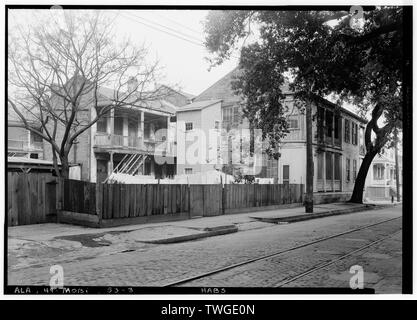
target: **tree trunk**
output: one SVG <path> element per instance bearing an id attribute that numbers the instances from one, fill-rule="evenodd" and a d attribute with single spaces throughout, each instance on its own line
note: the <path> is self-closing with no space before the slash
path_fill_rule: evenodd
<path id="1" fill-rule="evenodd" d="M 311 107 L 312 109 L 311 103 L 308 102 L 306 106 L 306 187 L 305 210 L 306 213 L 313 213 L 313 181 L 314 167 L 313 161 L 312 138 L 312 112 Z"/>
<path id="2" fill-rule="evenodd" d="M 64 158 L 61 158 L 61 177 L 65 179 L 68 179 L 69 177 L 69 163 L 67 158 L 66 157 L 62 157 Z"/>
<path id="3" fill-rule="evenodd" d="M 357 175 L 355 183 L 353 192 L 351 197 L 350 202 L 355 203 L 363 203 L 363 195 L 365 183 L 368 171 L 371 164 L 377 152 L 373 151 L 372 152 L 368 152 L 366 153 Z"/>

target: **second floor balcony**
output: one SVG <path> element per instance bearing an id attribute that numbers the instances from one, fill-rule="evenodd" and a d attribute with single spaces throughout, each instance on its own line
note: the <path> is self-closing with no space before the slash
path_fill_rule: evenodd
<path id="1" fill-rule="evenodd" d="M 12 139 L 8 139 L 8 150 L 15 151 L 25 151 L 25 152 L 42 151 L 43 149 L 43 143 L 39 141 L 18 140 Z"/>
<path id="2" fill-rule="evenodd" d="M 101 133 L 96 133 L 94 137 L 94 147 L 97 148 L 112 150 L 137 151 L 148 153 L 152 154 L 160 152 L 166 155 L 174 156 L 175 154 L 174 143 L 161 140 L 146 138 L 131 136 L 126 136 L 113 134 Z"/>

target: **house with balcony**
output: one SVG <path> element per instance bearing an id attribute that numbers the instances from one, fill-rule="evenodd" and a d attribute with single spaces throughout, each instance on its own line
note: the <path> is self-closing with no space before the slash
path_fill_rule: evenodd
<path id="1" fill-rule="evenodd" d="M 134 95 L 139 93 L 131 92 L 130 96 L 132 100 L 126 101 L 122 106 L 114 107 L 78 137 L 69 152 L 68 159 L 71 163 L 79 165 L 81 169 L 80 179 L 85 181 L 98 182 L 107 181 L 110 176 L 119 173 L 138 176 L 148 176 L 156 179 L 170 177 L 176 175 L 176 112 L 177 106 L 163 98 L 135 103 L 128 103 L 135 100 Z M 117 93 L 112 89 L 104 87 L 98 87 L 97 98 L 98 103 L 96 107 L 87 101 L 95 101 L 87 96 L 83 97 L 87 102 L 82 103 L 76 114 L 77 123 L 87 123 L 95 118 L 101 107 L 113 102 Z M 170 90 L 176 94 L 172 101 L 185 101 L 190 97 L 186 96 L 181 99 L 182 92 Z M 63 136 L 64 126 L 58 126 L 56 139 L 59 143 Z M 50 147 L 45 147 L 45 159 L 52 160 L 52 151 Z M 128 89 L 138 87 L 129 82 Z"/>
<path id="2" fill-rule="evenodd" d="M 43 159 L 44 156 L 43 151 L 43 139 L 36 134 L 24 128 L 20 127 L 14 127 L 13 124 L 20 124 L 21 122 L 16 119 L 12 119 L 8 118 L 7 139 L 7 151 L 9 157 L 20 157 L 36 159 Z"/>
<path id="3" fill-rule="evenodd" d="M 313 190 L 316 194 L 315 199 L 319 201 L 325 201 L 329 199 L 342 200 L 349 198 L 353 189 L 356 177 L 365 153 L 364 140 L 364 131 L 367 121 L 356 114 L 325 99 L 317 96 L 311 105 L 313 118 L 313 153 L 314 169 Z M 289 132 L 283 140 L 280 146 L 281 154 L 279 168 L 280 176 L 279 183 L 305 183 L 306 179 L 306 117 L 295 105 L 295 100 L 292 92 L 287 92 L 283 103 L 288 107 L 288 114 Z"/>
<path id="4" fill-rule="evenodd" d="M 365 193 L 364 198 L 367 200 L 391 200 L 391 190 L 396 192 L 397 186 L 397 180 L 395 158 L 395 152 L 393 148 L 383 148 L 379 154 L 377 154 L 372 162 L 368 172 L 365 184 Z M 403 174 L 402 169 L 402 156 L 399 154 L 398 159 L 400 196 L 402 193 L 402 178 Z"/>
<path id="5" fill-rule="evenodd" d="M 364 140 L 364 131 L 367 121 L 356 114 L 325 99 L 317 96 L 312 103 L 313 122 L 314 190 L 317 199 L 321 201 L 328 199 L 345 199 L 350 197 L 358 171 L 365 153 Z M 221 129 L 218 135 L 219 143 L 212 145 L 208 143 L 204 154 L 200 160 L 205 166 L 196 166 L 191 163 L 183 163 L 178 159 L 177 171 L 183 173 L 193 173 L 210 169 L 221 170 L 211 161 L 217 153 L 219 158 L 230 160 L 234 157 L 238 157 L 238 162 L 245 163 L 244 155 L 241 151 L 231 146 L 229 133 L 249 128 L 249 122 L 243 115 L 241 100 L 232 90 L 230 83 L 239 70 L 235 69 L 206 90 L 193 99 L 192 103 L 178 108 L 177 115 L 178 123 L 177 132 L 179 149 L 183 149 L 183 145 L 195 143 L 191 136 L 196 135 L 192 132 L 200 128 L 208 137 L 210 129 Z M 260 162 L 253 158 L 252 164 L 256 177 L 271 178 L 276 183 L 293 183 L 306 184 L 306 120 L 305 116 L 296 105 L 294 94 L 289 88 L 288 82 L 280 89 L 285 97 L 283 103 L 287 111 L 286 115 L 289 126 L 289 132 L 279 145 L 280 159 L 272 159 L 263 152 Z M 224 168 L 228 164 L 223 161 L 221 166 Z"/>
<path id="6" fill-rule="evenodd" d="M 176 172 L 176 161 L 175 138 L 176 129 L 175 106 L 164 100 L 150 101 L 146 106 L 128 106 L 111 110 L 109 115 L 100 119 L 91 129 L 91 143 L 92 167 L 90 180 L 104 182 L 112 172 L 127 173 L 133 175 L 147 175 L 157 178 L 173 177 Z"/>

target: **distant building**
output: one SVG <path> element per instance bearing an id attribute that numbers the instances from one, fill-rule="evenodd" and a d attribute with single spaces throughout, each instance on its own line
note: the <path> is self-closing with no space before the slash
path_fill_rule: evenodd
<path id="1" fill-rule="evenodd" d="M 325 99 L 318 97 L 312 105 L 313 123 L 313 155 L 314 167 L 313 192 L 332 194 L 325 197 L 335 196 L 341 199 L 350 197 L 364 154 L 364 129 L 367 121 L 350 111 L 339 107 Z M 287 93 L 284 103 L 292 110 L 288 115 L 290 133 L 283 139 L 280 149 L 281 155 L 279 167 L 280 174 L 279 183 L 305 183 L 306 179 L 306 130 L 305 115 L 299 112 L 298 108 L 294 107 L 294 99 L 292 93 Z"/>
<path id="2" fill-rule="evenodd" d="M 314 192 L 331 195 L 348 197 L 353 189 L 355 179 L 364 155 L 364 129 L 367 121 L 350 111 L 339 107 L 327 100 L 317 96 L 316 100 L 311 107 L 314 116 L 313 131 L 314 166 Z M 231 90 L 231 81 L 238 70 L 235 69 L 192 100 L 193 102 L 178 109 L 177 118 L 178 122 L 177 133 L 179 150 L 185 146 L 188 147 L 193 143 L 193 139 L 187 139 L 187 135 L 191 137 L 196 129 L 202 129 L 207 136 L 210 129 L 224 129 L 227 133 L 232 129 L 249 129 L 249 121 L 243 117 L 241 99 Z M 289 90 L 288 85 L 283 85 L 282 92 L 285 96 L 284 104 L 288 107 L 287 117 L 290 131 L 282 142 L 279 149 L 281 156 L 279 160 L 271 159 L 263 153 L 261 163 L 256 164 L 261 167 L 256 177 L 271 178 L 277 183 L 306 183 L 306 128 L 305 117 L 295 105 L 294 93 Z M 216 152 L 208 146 L 203 156 L 200 155 L 200 164 L 181 163 L 178 159 L 177 172 L 182 173 L 193 173 L 216 168 L 221 169 L 210 162 Z M 222 157 L 225 153 L 233 152 L 223 137 L 222 142 L 218 146 L 217 153 Z"/>
<path id="3" fill-rule="evenodd" d="M 187 151 L 189 155 L 194 143 L 192 138 L 200 130 L 204 133 L 205 141 L 205 147 L 200 146 L 200 151 L 197 163 L 184 153 L 183 159 L 178 158 L 177 171 L 180 175 L 208 171 L 214 169 L 232 174 L 246 167 L 249 156 L 242 147 L 239 151 L 240 142 L 235 140 L 244 139 L 249 131 L 249 122 L 243 115 L 241 100 L 233 91 L 231 87 L 231 81 L 238 71 L 235 69 L 197 96 L 192 99 L 192 103 L 177 109 L 177 138 L 178 150 Z M 277 180 L 278 176 L 277 167 L 278 161 L 270 159 L 264 153 L 258 161 L 252 164 L 256 176 L 262 178 L 271 178 Z"/>
<path id="4" fill-rule="evenodd" d="M 18 127 L 13 127 L 9 125 L 13 123 L 19 123 L 15 121 L 9 121 L 7 130 L 8 128 L 7 148 L 8 156 L 15 157 L 23 157 L 35 159 L 43 159 L 43 139 L 39 136 L 28 130 L 24 128 Z"/>
<path id="5" fill-rule="evenodd" d="M 391 190 L 396 191 L 397 186 L 396 179 L 395 154 L 393 148 L 383 148 L 380 153 L 381 154 L 376 155 L 370 166 L 367 176 L 365 186 L 365 193 L 364 198 L 368 200 L 391 200 Z M 403 175 L 402 168 L 402 156 L 398 155 L 399 169 L 399 174 L 400 196 L 402 193 L 402 179 Z"/>
<path id="6" fill-rule="evenodd" d="M 23 123 L 10 104 L 8 104 L 7 133 L 7 151 L 9 157 L 23 157 L 35 159 L 43 159 L 44 155 L 43 148 L 43 139 L 36 134 L 22 127 L 18 127 L 24 124 Z M 35 118 L 30 116 L 25 110 L 21 111 L 25 118 L 32 126 L 36 127 L 37 123 Z"/>

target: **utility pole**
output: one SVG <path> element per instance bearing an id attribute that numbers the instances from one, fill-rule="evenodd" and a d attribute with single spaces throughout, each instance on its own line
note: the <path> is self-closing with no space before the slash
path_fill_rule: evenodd
<path id="1" fill-rule="evenodd" d="M 313 213 L 313 179 L 314 169 L 313 158 L 312 135 L 312 109 L 311 102 L 307 100 L 306 109 L 306 167 L 306 186 L 305 209 L 305 213 Z"/>
<path id="2" fill-rule="evenodd" d="M 394 143 L 395 159 L 395 163 L 396 181 L 396 189 L 397 201 L 400 202 L 400 185 L 399 176 L 400 178 L 399 172 L 398 153 L 398 132 L 396 127 L 394 130 Z"/>

